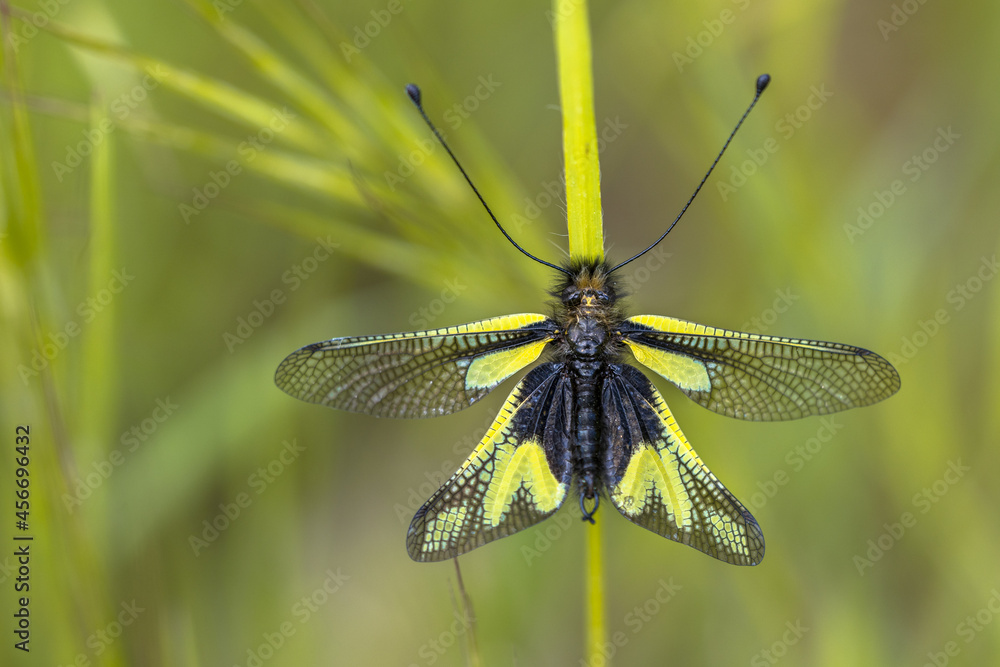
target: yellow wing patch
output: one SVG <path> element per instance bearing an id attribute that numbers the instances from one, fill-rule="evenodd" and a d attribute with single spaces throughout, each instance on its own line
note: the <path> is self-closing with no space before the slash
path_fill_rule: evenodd
<path id="1" fill-rule="evenodd" d="M 691 524 L 691 501 L 679 474 L 676 460 L 669 460 L 659 454 L 654 448 L 644 444 L 630 459 L 625 475 L 613 491 L 613 502 L 628 516 L 636 516 L 642 514 L 648 503 L 653 503 L 657 493 L 671 515 L 673 521 L 678 529 Z"/>
<path id="2" fill-rule="evenodd" d="M 509 442 L 494 442 L 495 448 L 494 472 L 487 489 L 484 504 L 485 518 L 488 524 L 494 527 L 500 524 L 519 490 L 524 489 L 531 504 L 540 512 L 551 512 L 560 507 L 565 498 L 567 489 L 565 484 L 558 482 L 549 469 L 543 450 L 537 441 L 526 442 L 514 447 Z"/>
<path id="3" fill-rule="evenodd" d="M 474 359 L 468 367 L 465 382 L 466 389 L 472 389 L 485 388 L 494 386 L 537 359 L 551 338 L 547 338 L 534 343 L 492 353 Z"/>
<path id="4" fill-rule="evenodd" d="M 742 565 L 752 565 L 760 562 L 764 552 L 762 532 L 753 517 L 721 483 L 692 449 L 662 397 L 639 371 L 629 366 L 621 366 L 614 381 L 614 414 L 609 416 L 608 425 L 620 424 L 620 430 L 609 445 L 621 447 L 624 455 L 609 472 L 608 485 L 611 502 L 625 518 L 657 534 L 690 546 L 726 562 Z"/>
<path id="5" fill-rule="evenodd" d="M 638 362 L 654 371 L 672 382 L 682 389 L 698 391 L 708 391 L 712 388 L 709 375 L 704 363 L 692 357 L 656 349 L 631 340 L 625 340 Z"/>
<path id="6" fill-rule="evenodd" d="M 495 539 L 512 534 L 538 522 L 555 512 L 564 503 L 573 474 L 565 447 L 565 438 L 545 431 L 549 424 L 559 424 L 566 421 L 558 417 L 566 410 L 562 397 L 567 380 L 558 370 L 558 365 L 549 363 L 540 365 L 518 383 L 481 441 L 455 474 L 428 500 L 413 519 L 407 537 L 409 555 L 416 561 L 436 561 L 454 557 Z M 547 455 L 546 446 L 553 449 Z"/>

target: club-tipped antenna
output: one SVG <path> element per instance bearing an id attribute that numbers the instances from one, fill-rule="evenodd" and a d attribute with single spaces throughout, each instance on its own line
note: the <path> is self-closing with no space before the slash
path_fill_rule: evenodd
<path id="1" fill-rule="evenodd" d="M 658 245 L 670 232 L 686 212 L 718 163 L 735 135 L 747 117 L 770 82 L 770 75 L 762 74 L 756 79 L 756 90 L 754 98 L 727 139 L 724 145 L 701 181 L 680 212 L 662 235 L 657 240 L 644 250 L 627 260 L 615 266 L 610 272 L 613 272 L 644 255 Z"/>
<path id="2" fill-rule="evenodd" d="M 571 276 L 569 271 L 564 268 L 548 262 L 539 258 L 522 248 L 508 233 L 503 227 L 482 196 L 463 167 L 423 108 L 420 88 L 414 84 L 408 84 L 405 90 L 425 122 L 458 168 L 468 184 L 476 195 L 497 227 L 514 247 L 529 258 L 544 265 Z"/>

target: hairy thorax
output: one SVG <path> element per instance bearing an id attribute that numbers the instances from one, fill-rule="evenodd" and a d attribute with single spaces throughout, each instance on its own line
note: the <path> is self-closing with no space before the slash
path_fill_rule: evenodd
<path id="1" fill-rule="evenodd" d="M 620 297 L 616 286 L 610 278 L 607 265 L 602 262 L 569 266 L 571 274 L 552 293 L 561 300 L 556 307 L 555 319 L 559 324 L 561 333 L 557 355 L 568 361 L 603 362 L 616 362 L 621 354 L 621 341 L 617 329 L 624 317 L 618 304 Z"/>

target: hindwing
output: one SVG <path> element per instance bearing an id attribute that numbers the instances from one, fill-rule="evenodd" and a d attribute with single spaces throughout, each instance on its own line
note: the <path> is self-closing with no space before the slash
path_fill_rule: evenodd
<path id="1" fill-rule="evenodd" d="M 562 364 L 546 363 L 534 369 L 514 388 L 487 434 L 461 467 L 417 512 L 408 530 L 407 551 L 415 561 L 436 561 L 452 558 L 491 541 L 514 533 L 541 521 L 555 512 L 566 498 L 572 479 L 570 440 L 573 406 L 571 385 Z"/>
<path id="2" fill-rule="evenodd" d="M 785 420 L 830 413 L 878 402 L 894 394 L 900 388 L 900 379 L 894 368 L 881 356 L 862 348 L 835 343 L 785 338 L 723 330 L 668 317 L 644 315 L 628 318 L 620 328 L 623 338 L 638 362 L 671 381 L 696 402 L 718 413 L 737 418 L 760 421 Z"/>
<path id="3" fill-rule="evenodd" d="M 688 443 L 663 399 L 650 382 L 639 370 L 626 365 L 612 365 L 601 391 L 603 444 L 605 449 L 605 483 L 612 503 L 626 519 L 664 537 L 693 547 L 720 560 L 737 565 L 756 565 L 763 558 L 764 544 L 762 531 L 750 512 L 735 498 L 704 464 Z"/>
<path id="4" fill-rule="evenodd" d="M 499 317 L 448 328 L 419 332 L 333 339 L 304 347 L 288 356 L 278 367 L 275 376 L 277 386 L 293 397 L 335 408 L 382 417 L 428 417 L 451 413 L 469 407 L 514 373 L 536 360 L 555 333 L 555 323 L 540 314 L 521 314 Z"/>

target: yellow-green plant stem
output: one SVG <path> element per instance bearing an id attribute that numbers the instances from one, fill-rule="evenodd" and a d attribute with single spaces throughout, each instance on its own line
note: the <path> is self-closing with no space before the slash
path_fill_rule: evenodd
<path id="1" fill-rule="evenodd" d="M 594 109 L 591 64 L 591 45 L 586 1 L 553 0 L 553 10 L 563 126 L 563 142 L 570 260 L 603 260 L 603 237 L 600 189 L 600 177 Z"/>
<path id="2" fill-rule="evenodd" d="M 563 125 L 563 142 L 570 260 L 603 260 L 603 235 L 600 190 L 600 177 L 594 111 L 590 37 L 587 5 L 586 1 L 553 0 L 553 11 Z M 606 642 L 606 625 L 604 613 L 604 589 L 600 523 L 586 526 L 587 555 L 586 559 L 586 655 L 588 664 L 604 664 L 602 649 Z"/>

